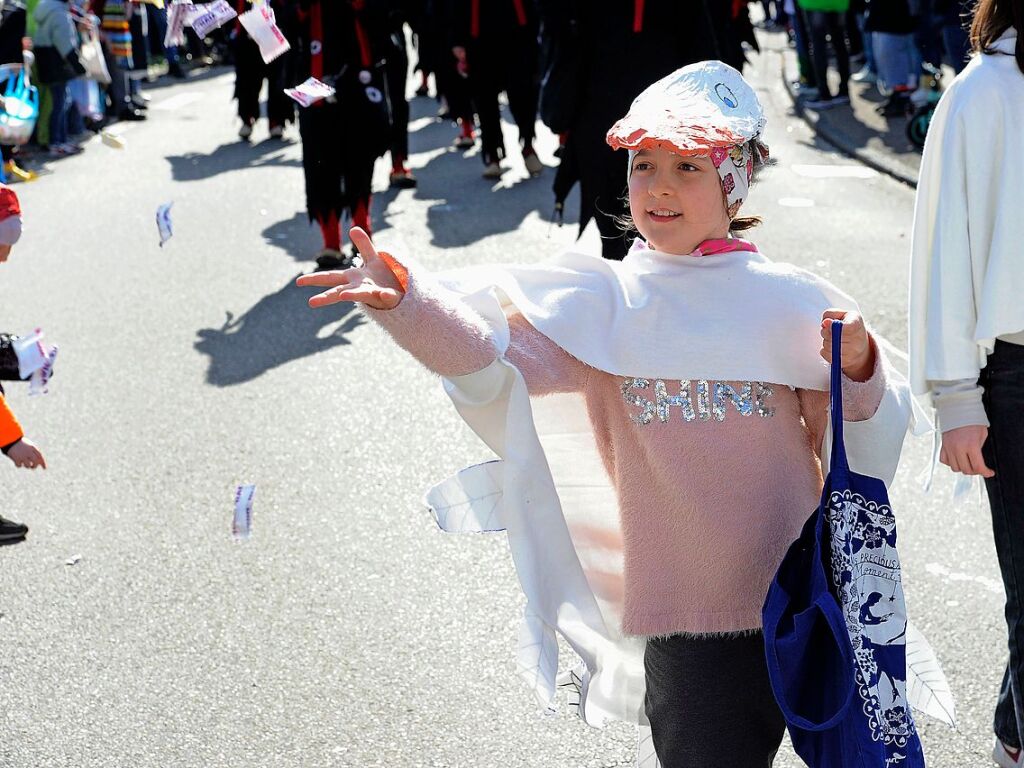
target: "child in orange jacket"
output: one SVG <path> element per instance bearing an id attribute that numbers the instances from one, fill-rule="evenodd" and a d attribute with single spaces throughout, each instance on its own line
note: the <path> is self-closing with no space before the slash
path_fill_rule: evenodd
<path id="1" fill-rule="evenodd" d="M 32 469 L 37 467 L 46 468 L 45 459 L 37 447 L 26 438 L 16 418 L 9 408 L 3 396 L 3 388 L 0 386 L 0 449 L 17 467 Z M 16 194 L 8 186 L 0 184 L 0 263 L 6 262 L 12 247 L 20 237 L 22 226 L 20 206 Z M 27 526 L 0 516 L 0 543 L 22 540 L 29 530 Z"/>

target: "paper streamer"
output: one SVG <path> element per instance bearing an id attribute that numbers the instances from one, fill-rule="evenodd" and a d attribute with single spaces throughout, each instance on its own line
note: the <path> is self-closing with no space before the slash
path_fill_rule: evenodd
<path id="1" fill-rule="evenodd" d="M 330 97 L 336 93 L 335 88 L 315 78 L 311 77 L 297 87 L 284 89 L 284 93 L 297 102 L 303 107 L 308 107 L 317 102 Z"/>
<path id="2" fill-rule="evenodd" d="M 257 44 L 264 62 L 269 63 L 290 49 L 290 45 L 282 32 L 276 25 L 273 11 L 264 4 L 240 15 L 238 19 L 249 35 Z"/>
<path id="3" fill-rule="evenodd" d="M 237 16 L 236 11 L 228 4 L 227 0 L 218 0 L 214 3 L 195 6 L 196 12 L 192 15 L 189 23 L 198 36 L 202 38 Z"/>
<path id="4" fill-rule="evenodd" d="M 29 379 L 29 396 L 46 394 L 48 390 L 48 383 L 53 373 L 53 367 L 58 349 L 56 345 L 49 345 L 44 341 L 42 329 L 37 328 L 32 334 L 18 338 L 12 344 L 19 362 L 19 375 L 21 379 Z"/>

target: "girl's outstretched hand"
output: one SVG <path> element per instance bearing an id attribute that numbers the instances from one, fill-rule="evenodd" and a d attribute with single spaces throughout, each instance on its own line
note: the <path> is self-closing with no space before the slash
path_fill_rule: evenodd
<path id="1" fill-rule="evenodd" d="M 835 309 L 830 309 L 823 312 L 821 324 L 822 347 L 819 354 L 831 364 L 832 352 L 832 320 L 839 320 L 843 323 L 841 347 L 842 372 L 851 380 L 860 382 L 867 381 L 872 375 L 875 365 L 874 351 L 863 318 L 858 312 Z"/>
<path id="2" fill-rule="evenodd" d="M 362 257 L 363 265 L 340 271 L 330 271 L 300 276 L 295 283 L 299 286 L 325 287 L 329 289 L 309 298 L 309 307 L 317 308 L 347 301 L 362 303 L 374 309 L 385 310 L 391 309 L 398 305 L 404 294 L 403 288 L 389 266 L 380 256 L 368 234 L 360 228 L 354 226 L 350 231 L 350 237 Z"/>

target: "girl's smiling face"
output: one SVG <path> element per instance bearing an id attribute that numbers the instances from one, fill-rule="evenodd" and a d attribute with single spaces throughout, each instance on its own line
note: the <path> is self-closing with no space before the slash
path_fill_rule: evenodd
<path id="1" fill-rule="evenodd" d="M 662 252 L 679 255 L 690 254 L 705 240 L 728 237 L 730 223 L 720 175 L 709 156 L 685 157 L 665 149 L 655 148 L 639 151 L 633 159 L 628 185 L 631 216 L 636 228 L 651 247 Z"/>

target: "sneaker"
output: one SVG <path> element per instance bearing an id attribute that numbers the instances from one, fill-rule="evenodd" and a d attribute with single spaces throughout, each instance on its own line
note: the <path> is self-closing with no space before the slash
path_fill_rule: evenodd
<path id="1" fill-rule="evenodd" d="M 352 259 L 338 250 L 327 248 L 320 251 L 316 257 L 317 271 L 343 270 L 352 266 Z"/>
<path id="2" fill-rule="evenodd" d="M 866 66 L 865 66 L 851 76 L 851 80 L 855 82 L 865 83 L 871 85 L 877 83 L 877 75 Z"/>
<path id="3" fill-rule="evenodd" d="M 391 170 L 393 171 L 390 174 L 390 186 L 400 189 L 411 189 L 417 187 L 417 180 L 409 169 L 405 168 Z"/>
<path id="4" fill-rule="evenodd" d="M 497 161 L 492 161 L 486 164 L 482 176 L 487 179 L 499 179 L 503 172 L 503 169 Z"/>
<path id="5" fill-rule="evenodd" d="M 832 99 L 816 99 L 818 98 L 804 101 L 802 105 L 805 109 L 809 109 L 815 111 L 822 111 L 830 108 L 836 105 L 835 101 Z"/>
<path id="6" fill-rule="evenodd" d="M 461 135 L 453 141 L 456 149 L 465 150 L 472 149 L 475 144 L 475 138 L 471 135 Z"/>
<path id="7" fill-rule="evenodd" d="M 248 140 L 251 136 L 253 132 L 253 121 L 244 121 L 238 133 L 240 139 L 244 140 Z"/>
<path id="8" fill-rule="evenodd" d="M 0 515 L 0 542 L 8 542 L 19 541 L 25 538 L 28 532 L 28 526 L 5 518 Z"/>
<path id="9" fill-rule="evenodd" d="M 885 103 L 876 107 L 876 112 L 881 115 L 887 117 L 897 117 L 906 116 L 908 112 L 909 99 L 906 91 L 893 91 Z"/>
<path id="10" fill-rule="evenodd" d="M 1017 748 L 1016 749 L 1009 747 L 997 738 L 994 747 L 992 757 L 995 763 L 1002 768 L 1022 768 L 1024 765 L 1024 750 Z"/>
<path id="11" fill-rule="evenodd" d="M 538 176 L 542 171 L 544 167 L 536 153 L 531 146 L 523 150 L 524 161 L 527 169 L 531 176 Z"/>
<path id="12" fill-rule="evenodd" d="M 280 125 L 274 125 L 270 127 L 269 136 L 273 139 L 282 139 L 284 135 L 284 127 Z"/>
<path id="13" fill-rule="evenodd" d="M 37 178 L 37 174 L 29 170 L 24 169 L 17 165 L 14 160 L 9 160 L 4 163 L 4 172 L 9 182 L 12 183 L 32 181 Z"/>

